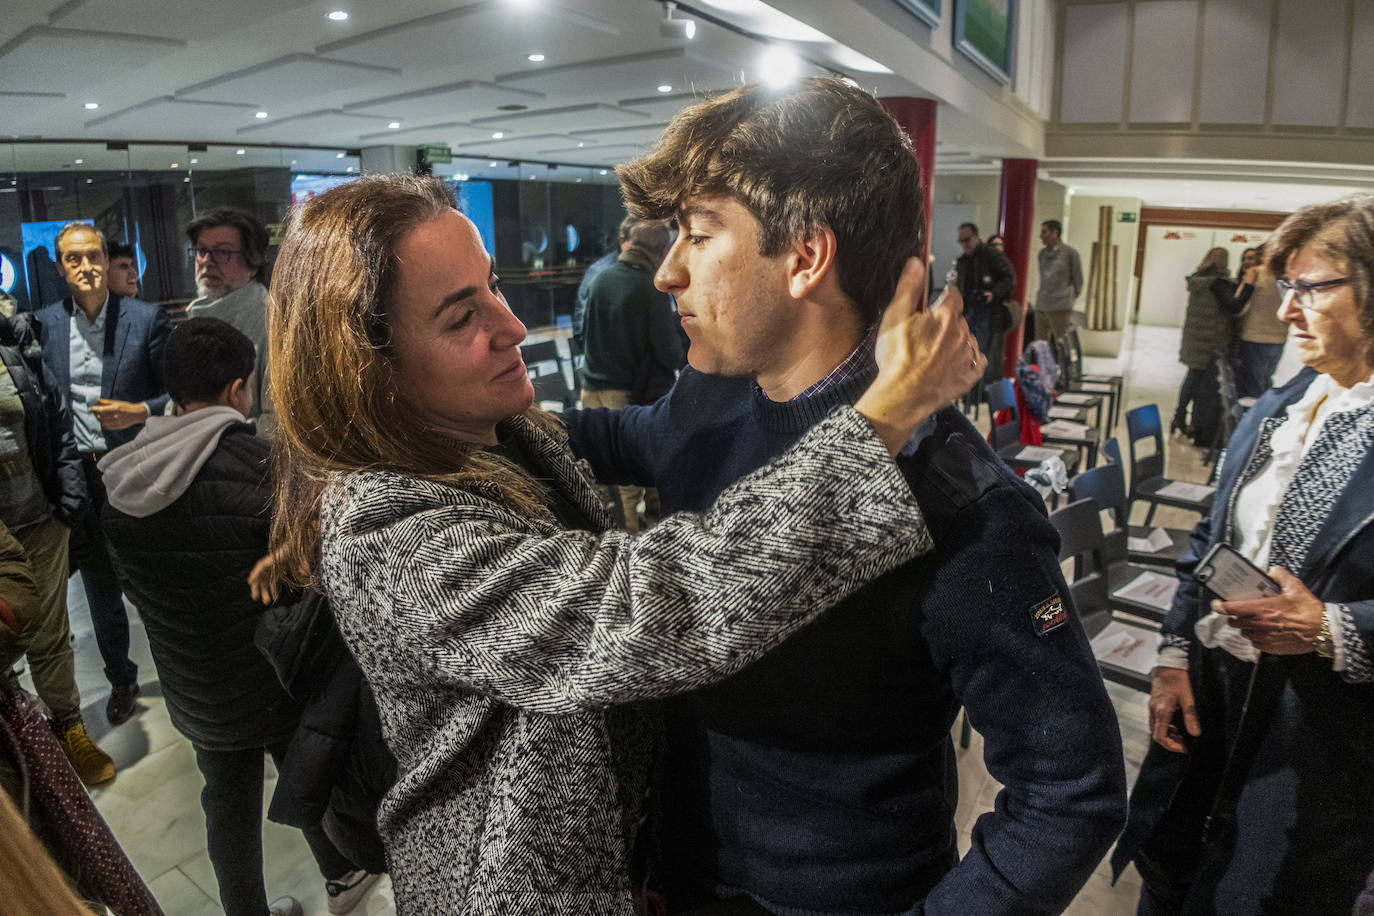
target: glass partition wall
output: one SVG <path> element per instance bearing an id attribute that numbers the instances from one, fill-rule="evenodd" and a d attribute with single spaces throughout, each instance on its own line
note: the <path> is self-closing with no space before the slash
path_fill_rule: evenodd
<path id="1" fill-rule="evenodd" d="M 73 220 L 91 221 L 111 239 L 132 244 L 138 253 L 143 298 L 176 310 L 196 295 L 184 228 L 196 215 L 222 205 L 253 211 L 272 230 L 272 256 L 290 206 L 360 174 L 360 150 L 195 144 L 14 142 L 0 145 L 0 287 L 18 300 L 20 310 L 30 310 L 67 295 L 56 267 L 51 238 L 62 225 Z M 532 329 L 567 322 L 585 266 L 615 246 L 617 226 L 624 215 L 613 169 L 454 156 L 450 163 L 433 166 L 433 173 L 451 182 L 464 212 L 474 219 L 493 255 L 513 311 Z"/>

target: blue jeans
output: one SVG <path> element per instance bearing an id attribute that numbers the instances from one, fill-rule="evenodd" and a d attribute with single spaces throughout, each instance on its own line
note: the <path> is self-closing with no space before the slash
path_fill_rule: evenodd
<path id="1" fill-rule="evenodd" d="M 1274 373 L 1284 348 L 1285 343 L 1261 343 L 1240 341 L 1238 345 L 1240 358 L 1237 374 L 1237 389 L 1239 397 L 1258 397 L 1271 387 Z"/>

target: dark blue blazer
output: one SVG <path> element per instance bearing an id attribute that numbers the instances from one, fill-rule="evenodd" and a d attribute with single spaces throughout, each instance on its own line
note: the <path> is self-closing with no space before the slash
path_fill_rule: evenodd
<path id="1" fill-rule="evenodd" d="M 161 415 L 169 398 L 163 376 L 163 350 L 171 330 L 170 322 L 160 308 L 147 302 L 110 293 L 106 309 L 101 396 L 110 399 L 148 403 L 151 415 Z M 70 392 L 70 321 L 75 307 L 72 298 L 40 308 L 35 314 L 42 327 L 43 359 L 62 390 Z M 103 431 L 109 449 L 133 440 L 142 424 L 125 429 Z"/>
<path id="2" fill-rule="evenodd" d="M 1348 682 L 1318 655 L 1261 655 L 1258 665 L 1246 664 L 1219 649 L 1205 649 L 1197 643 L 1194 627 L 1211 597 L 1192 574 L 1201 558 L 1228 530 L 1228 512 L 1266 418 L 1281 416 L 1304 395 L 1317 374 L 1306 368 L 1287 384 L 1269 391 L 1248 411 L 1230 441 L 1210 514 L 1198 523 L 1178 570 L 1180 584 L 1163 630 L 1191 641 L 1191 676 L 1203 735 L 1188 742 L 1188 754 L 1171 753 L 1152 743 L 1133 792 L 1129 822 L 1112 860 L 1117 875 L 1133 858 L 1148 884 L 1185 900 L 1178 911 L 1225 914 L 1276 913 L 1301 916 L 1348 912 L 1374 865 L 1374 683 Z M 1374 455 L 1366 455 L 1318 527 L 1301 569 L 1291 571 L 1323 602 L 1344 604 L 1366 646 L 1374 640 Z M 1228 754 L 1239 746 L 1248 760 L 1227 766 Z M 1213 818 L 1209 843 L 1202 843 L 1204 818 Z"/>

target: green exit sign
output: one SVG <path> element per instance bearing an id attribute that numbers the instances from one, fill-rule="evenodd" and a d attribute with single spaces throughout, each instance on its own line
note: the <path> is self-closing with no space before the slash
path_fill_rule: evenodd
<path id="1" fill-rule="evenodd" d="M 1133 212 L 1121 212 L 1118 216 L 1118 221 L 1124 223 L 1137 223 L 1137 214 Z"/>
<path id="2" fill-rule="evenodd" d="M 426 161 L 432 164 L 447 164 L 451 162 L 452 158 L 452 153 L 449 147 L 445 145 L 427 145 L 422 148 Z"/>

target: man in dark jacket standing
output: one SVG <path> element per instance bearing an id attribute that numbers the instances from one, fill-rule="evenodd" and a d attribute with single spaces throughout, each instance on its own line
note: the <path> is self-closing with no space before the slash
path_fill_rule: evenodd
<path id="1" fill-rule="evenodd" d="M 619 260 L 596 277 L 590 287 L 585 319 L 585 364 L 583 369 L 582 402 L 585 407 L 621 408 L 633 404 L 651 404 L 671 389 L 678 370 L 686 363 L 686 348 L 671 297 L 655 289 L 653 276 L 668 246 L 669 232 L 665 221 L 635 221 L 622 241 Z M 639 531 L 644 525 L 637 507 L 643 497 L 648 519 L 656 519 L 659 513 L 657 493 L 653 489 L 626 485 L 619 488 L 627 531 Z"/>
<path id="2" fill-rule="evenodd" d="M 114 450 L 99 463 L 110 496 L 105 522 L 123 582 L 143 618 L 172 723 L 191 740 L 206 785 L 201 797 L 206 816 L 208 848 L 226 915 L 269 913 L 262 871 L 261 807 L 264 751 L 281 767 L 300 712 L 253 641 L 262 608 L 254 599 L 267 552 L 271 490 L 267 445 L 248 422 L 255 351 L 249 338 L 217 318 L 188 319 L 170 336 L 166 349 L 166 378 L 178 415 L 152 417 L 134 441 Z M 337 851 L 318 825 L 303 831 L 330 891 L 330 912 L 349 912 L 373 881 Z M 273 903 L 271 913 L 300 914 L 299 904 L 288 896 Z"/>
<path id="3" fill-rule="evenodd" d="M 162 350 L 171 326 L 158 306 L 116 294 L 108 289 L 108 250 L 104 235 L 86 223 L 72 222 L 63 227 L 54 240 L 59 264 L 72 293 L 69 298 L 43 307 L 34 314 L 42 325 L 43 359 L 61 391 L 69 391 L 74 434 L 89 497 L 89 507 L 73 527 L 70 543 L 71 568 L 79 570 L 111 693 L 105 712 L 112 725 L 120 725 L 133 715 L 138 688 L 136 664 L 129 658 L 130 636 L 127 613 L 100 524 L 105 501 L 104 487 L 95 465 L 108 450 L 133 439 L 148 417 L 162 414 L 168 399 L 162 377 Z"/>
<path id="4" fill-rule="evenodd" d="M 992 348 L 997 337 L 1005 328 L 1006 304 L 1015 286 L 1015 273 L 1009 261 L 1001 251 L 982 242 L 976 224 L 966 222 L 959 225 L 957 239 L 963 252 L 956 261 L 957 284 L 965 305 L 965 316 L 982 352 L 989 358 L 990 370 L 993 365 Z"/>

